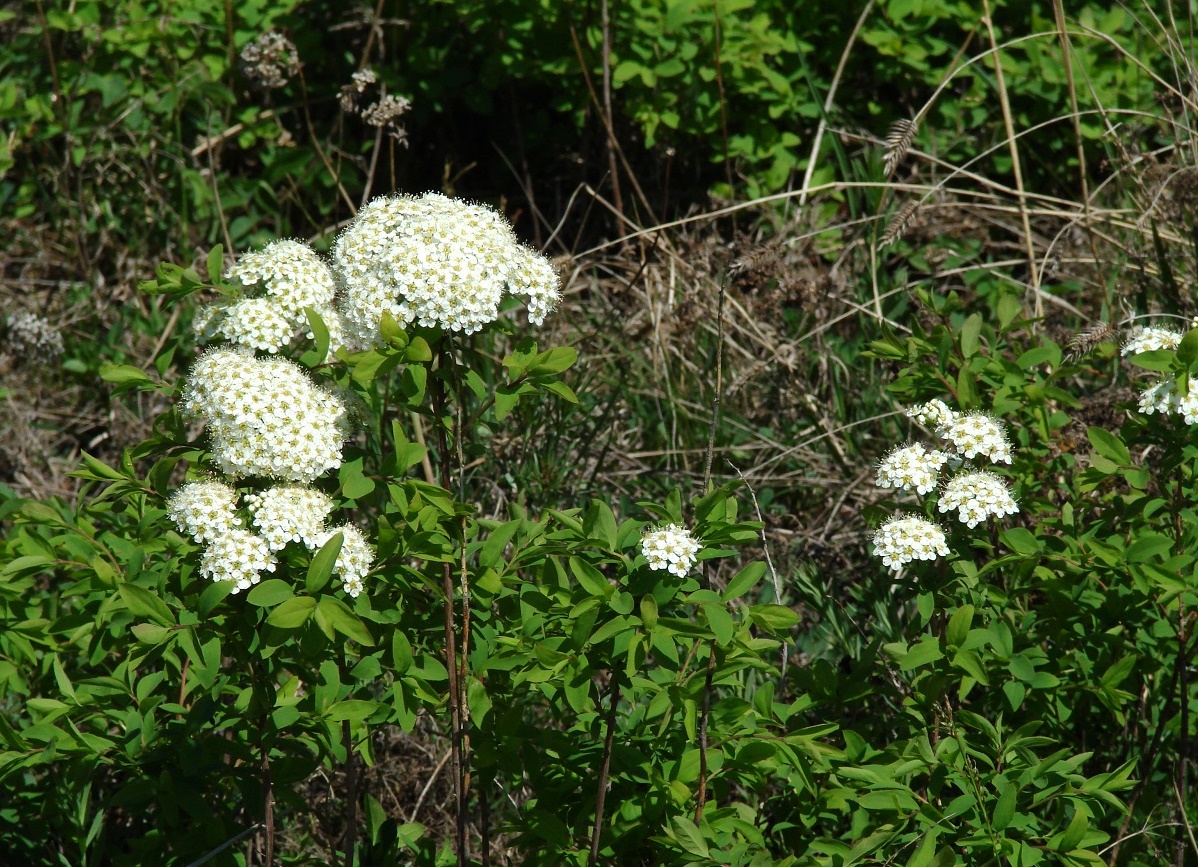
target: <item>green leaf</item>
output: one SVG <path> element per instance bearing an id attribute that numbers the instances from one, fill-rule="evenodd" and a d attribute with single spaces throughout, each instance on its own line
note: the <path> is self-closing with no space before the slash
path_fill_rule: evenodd
<path id="1" fill-rule="evenodd" d="M 404 355 L 404 360 L 410 363 L 426 363 L 432 360 L 432 354 L 430 346 L 423 337 L 415 336 L 407 346 Z"/>
<path id="2" fill-rule="evenodd" d="M 1097 453 L 1107 458 L 1120 466 L 1126 467 L 1133 465 L 1127 448 L 1121 440 L 1113 434 L 1101 427 L 1091 426 L 1087 430 L 1087 437 Z"/>
<path id="3" fill-rule="evenodd" d="M 912 670 L 942 659 L 943 655 L 938 639 L 929 636 L 922 640 L 908 651 L 898 663 L 901 670 Z"/>
<path id="4" fill-rule="evenodd" d="M 1069 825 L 1055 842 L 1050 840 L 1049 845 L 1056 850 L 1063 852 L 1069 852 L 1075 849 L 1089 829 L 1089 820 L 1085 813 L 1078 809 L 1074 814 Z"/>
<path id="5" fill-rule="evenodd" d="M 994 808 L 991 818 L 991 823 L 995 831 L 1004 831 L 1010 824 L 1014 816 L 1018 789 L 1015 784 L 1008 784 L 1000 796 Z"/>
<path id="6" fill-rule="evenodd" d="M 618 529 L 613 512 L 607 503 L 594 498 L 583 519 L 584 530 L 589 538 L 605 545 L 607 550 L 614 550 L 616 546 Z"/>
<path id="7" fill-rule="evenodd" d="M 505 549 L 520 528 L 522 522 L 517 519 L 501 525 L 491 531 L 479 552 L 479 565 L 483 568 L 491 567 L 497 565 L 502 559 Z"/>
<path id="8" fill-rule="evenodd" d="M 1190 368 L 1198 359 L 1198 329 L 1190 329 L 1183 337 L 1177 349 L 1177 357 Z"/>
<path id="9" fill-rule="evenodd" d="M 139 368 L 129 365 L 120 365 L 104 363 L 100 366 L 99 375 L 105 381 L 117 385 L 119 391 L 136 390 L 155 390 L 160 386 L 144 371 Z"/>
<path id="10" fill-rule="evenodd" d="M 710 850 L 700 830 L 690 819 L 683 816 L 676 816 L 671 819 L 672 829 L 677 840 L 685 851 L 702 858 L 710 858 Z"/>
<path id="11" fill-rule="evenodd" d="M 312 558 L 305 580 L 305 588 L 310 593 L 317 593 L 328 584 L 344 541 L 344 535 L 339 532 L 331 537 Z"/>
<path id="12" fill-rule="evenodd" d="M 646 630 L 652 631 L 656 625 L 658 620 L 658 605 L 656 599 L 651 595 L 647 594 L 641 598 L 639 606 L 641 618 Z"/>
<path id="13" fill-rule="evenodd" d="M 365 646 L 374 646 L 374 640 L 370 632 L 362 620 L 350 610 L 346 604 L 336 597 L 324 596 L 319 599 L 318 609 L 320 613 L 336 631 Z"/>
<path id="14" fill-rule="evenodd" d="M 380 335 L 387 344 L 397 348 L 404 348 L 407 344 L 407 336 L 394 317 L 389 311 L 384 311 L 380 318 L 379 331 Z"/>
<path id="15" fill-rule="evenodd" d="M 977 387 L 976 377 L 966 367 L 962 367 L 958 374 L 957 385 L 957 400 L 962 409 L 968 409 L 977 405 L 980 400 Z"/>
<path id="16" fill-rule="evenodd" d="M 467 685 L 467 702 L 470 713 L 470 722 L 475 725 L 481 725 L 491 709 L 492 705 L 484 683 L 480 679 L 471 677 Z"/>
<path id="17" fill-rule="evenodd" d="M 333 722 L 347 721 L 361 721 L 372 715 L 380 706 L 378 702 L 364 700 L 349 699 L 332 703 L 324 713 L 325 718 Z"/>
<path id="18" fill-rule="evenodd" d="M 930 867 L 936 854 L 936 845 L 940 832 L 940 827 L 934 826 L 925 833 L 916 849 L 906 863 L 905 867 Z"/>
<path id="19" fill-rule="evenodd" d="M 751 563 L 735 575 L 729 582 L 722 595 L 724 602 L 739 598 L 753 588 L 766 572 L 766 564 L 760 560 Z"/>
<path id="20" fill-rule="evenodd" d="M 266 621 L 269 625 L 280 628 L 297 628 L 307 621 L 316 607 L 316 599 L 310 596 L 301 596 L 292 598 L 282 603 L 271 612 Z"/>
<path id="21" fill-rule="evenodd" d="M 734 625 L 731 617 L 723 603 L 703 603 L 701 607 L 716 639 L 721 646 L 726 646 L 731 640 L 734 634 Z"/>
<path id="22" fill-rule="evenodd" d="M 136 638 L 142 643 L 150 645 L 156 645 L 163 642 L 174 631 L 167 627 L 155 624 L 145 623 L 140 623 L 132 626 L 131 630 Z"/>
<path id="23" fill-rule="evenodd" d="M 221 279 L 221 275 L 223 271 L 223 247 L 220 243 L 212 248 L 206 259 L 206 266 L 209 282 L 215 282 Z"/>
<path id="24" fill-rule="evenodd" d="M 290 584 L 282 579 L 269 579 L 256 586 L 247 594 L 246 599 L 250 604 L 261 607 L 273 607 L 286 600 L 293 597 L 294 593 Z"/>
<path id="25" fill-rule="evenodd" d="M 980 344 L 979 337 L 982 324 L 982 317 L 980 313 L 973 313 L 966 320 L 962 327 L 960 335 L 960 344 L 963 357 L 967 359 L 977 354 Z"/>
<path id="26" fill-rule="evenodd" d="M 542 376 L 561 373 L 573 365 L 578 357 L 577 351 L 572 347 L 556 347 L 537 355 L 527 367 L 527 376 Z"/>
<path id="27" fill-rule="evenodd" d="M 752 621 L 760 627 L 774 633 L 788 629 L 798 624 L 800 619 L 798 614 L 789 608 L 780 605 L 770 604 L 750 606 L 749 614 Z"/>
<path id="28" fill-rule="evenodd" d="M 330 336 L 328 328 L 317 311 L 310 306 L 303 310 L 315 343 L 314 348 L 304 353 L 300 359 L 302 364 L 309 368 L 314 368 L 324 363 L 327 359 L 330 346 Z"/>
<path id="29" fill-rule="evenodd" d="M 569 561 L 570 569 L 582 587 L 589 595 L 606 599 L 610 598 L 615 591 L 615 589 L 605 576 L 589 563 L 576 557 L 571 557 Z"/>
<path id="30" fill-rule="evenodd" d="M 370 478 L 364 475 L 362 466 L 364 462 L 359 458 L 342 464 L 338 473 L 338 478 L 341 485 L 341 492 L 346 498 L 356 500 L 369 495 L 375 488 L 375 482 Z"/>
<path id="31" fill-rule="evenodd" d="M 544 385 L 545 390 L 556 395 L 569 403 L 575 404 L 579 403 L 578 397 L 572 389 L 564 383 L 555 380 Z"/>
<path id="32" fill-rule="evenodd" d="M 949 646 L 961 646 L 966 640 L 975 612 L 973 605 L 966 604 L 961 606 L 952 616 L 946 628 L 945 636 Z"/>
<path id="33" fill-rule="evenodd" d="M 1002 533 L 1000 538 L 1003 544 L 1015 553 L 1027 556 L 1036 554 L 1040 549 L 1040 544 L 1038 540 L 1031 532 L 1024 528 L 1012 528 Z"/>
<path id="34" fill-rule="evenodd" d="M 1128 360 L 1132 365 L 1145 369 L 1157 372 L 1167 372 L 1172 371 L 1175 355 L 1172 351 L 1162 349 L 1149 351 L 1131 356 Z"/>
<path id="35" fill-rule="evenodd" d="M 122 583 L 118 589 L 121 597 L 130 611 L 136 616 L 147 618 L 161 625 L 172 626 L 177 622 L 165 603 L 157 596 L 146 589 L 134 584 Z"/>

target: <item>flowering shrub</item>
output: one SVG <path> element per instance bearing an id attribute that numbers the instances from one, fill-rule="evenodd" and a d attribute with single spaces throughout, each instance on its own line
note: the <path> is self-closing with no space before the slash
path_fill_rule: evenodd
<path id="1" fill-rule="evenodd" d="M 237 862 L 303 859 L 287 830 L 312 822 L 311 785 L 334 791 L 341 831 L 320 857 L 359 863 L 470 864 L 498 839 L 523 864 L 1088 864 L 1115 835 L 1125 793 L 1151 799 L 1132 774 L 1176 782 L 1168 757 L 1184 754 L 1185 738 L 1160 728 L 1160 749 L 1143 762 L 1106 747 L 1101 766 L 1069 738 L 1071 724 L 1117 745 L 1140 683 L 1169 682 L 1168 665 L 1138 671 L 1139 659 L 1184 659 L 1192 595 L 1175 576 L 1193 568 L 1187 431 L 1134 419 L 1119 433 L 1091 426 L 1087 462 L 1059 445 L 1076 399 L 1059 385 L 1061 349 L 1047 342 L 1028 348 L 1012 312 L 873 344 L 874 356 L 902 363 L 891 390 L 936 444 L 909 442 L 884 454 L 875 481 L 893 500 L 870 512 L 878 573 L 859 592 L 874 594 L 870 646 L 843 672 L 818 643 L 832 630 L 854 635 L 845 600 L 753 559 L 764 525 L 744 518 L 734 483 L 615 510 L 607 502 L 501 505 L 471 483 L 470 467 L 519 402 L 537 397 L 578 401 L 562 377 L 577 357 L 571 348 L 540 349 L 511 314 L 522 304 L 534 328 L 559 293 L 551 265 L 515 244 L 498 214 L 429 196 L 384 200 L 347 228 L 327 262 L 303 246 L 277 243 L 224 272 L 219 252 L 209 258 L 209 281 L 165 269 L 149 292 L 233 289 L 198 330 L 209 345 L 178 388 L 124 367 L 109 372 L 120 388 L 158 389 L 177 398 L 148 439 L 115 468 L 85 456 L 78 474 L 96 486 L 80 506 L 20 503 L 0 580 L 9 629 L 0 634 L 0 688 L 6 701 L 0 773 L 21 777 L 18 812 L 67 803 L 41 822 L 54 840 L 0 827 L 3 845 L 30 858 L 66 840 L 74 861 Z M 419 791 L 388 809 L 373 769 L 387 737 L 416 731 L 440 749 L 452 832 L 425 827 Z M 1130 358 L 1180 382 L 1198 356 L 1198 335 Z M 247 299 L 283 312 L 286 341 L 222 324 Z M 1167 455 L 1159 469 L 1136 464 L 1129 446 Z M 1148 521 L 1163 509 L 1170 513 L 1169 536 Z M 927 298 L 947 324 L 952 301 Z M 807 620 L 782 600 L 800 592 Z M 864 716 L 862 701 L 888 711 Z"/>

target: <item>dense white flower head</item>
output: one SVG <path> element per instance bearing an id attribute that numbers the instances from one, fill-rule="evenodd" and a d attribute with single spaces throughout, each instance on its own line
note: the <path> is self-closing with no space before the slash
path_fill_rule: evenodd
<path id="1" fill-rule="evenodd" d="M 214 582 L 230 581 L 235 583 L 234 594 L 259 583 L 263 571 L 274 572 L 277 562 L 265 540 L 244 529 L 231 529 L 226 533 L 209 541 L 200 561 L 200 573 Z"/>
<path id="2" fill-rule="evenodd" d="M 195 363 L 187 380 L 183 409 L 207 422 L 213 456 L 222 473 L 232 478 L 259 476 L 306 483 L 341 464 L 341 449 L 351 430 L 344 401 L 332 389 L 315 384 L 300 366 L 280 358 L 261 359 L 244 350 L 222 348 L 208 351 Z"/>
<path id="3" fill-rule="evenodd" d="M 538 325 L 558 299 L 558 277 L 549 262 L 520 245 L 507 221 L 494 210 L 431 193 L 420 196 L 381 197 L 367 204 L 333 246 L 334 263 L 343 288 L 342 309 L 350 325 L 364 339 L 376 340 L 381 315 L 389 312 L 402 328 L 412 322 L 470 334 L 497 318 L 505 287 L 514 294 L 528 296 L 529 320 Z"/>
<path id="4" fill-rule="evenodd" d="M 651 570 L 666 570 L 679 577 L 684 577 L 694 565 L 702 546 L 687 530 L 675 524 L 669 524 L 664 526 L 644 531 L 642 538 L 642 554 L 646 559 Z"/>
<path id="5" fill-rule="evenodd" d="M 959 415 L 956 411 L 952 410 L 942 401 L 937 399 L 911 407 L 906 410 L 906 415 L 920 424 L 935 428 L 950 422 Z"/>
<path id="6" fill-rule="evenodd" d="M 226 270 L 226 279 L 240 283 L 246 287 L 261 287 L 266 296 L 286 312 L 301 315 L 305 307 L 331 306 L 337 285 L 330 267 L 317 253 L 301 242 L 290 240 L 281 240 L 269 244 L 261 250 L 242 254 L 236 263 Z"/>
<path id="7" fill-rule="evenodd" d="M 242 299 L 229 305 L 223 305 L 202 319 L 197 316 L 197 322 L 202 322 L 206 331 L 210 331 L 216 337 L 222 337 L 239 346 L 274 353 L 291 343 L 297 329 L 297 318 L 268 297 Z"/>
<path id="8" fill-rule="evenodd" d="M 241 526 L 241 521 L 237 514 L 237 494 L 234 489 L 218 481 L 211 480 L 187 483 L 174 492 L 168 502 L 168 514 L 180 529 L 197 542 L 201 543 L 214 540 Z"/>
<path id="9" fill-rule="evenodd" d="M 197 309 L 192 329 L 202 344 L 221 338 L 239 347 L 275 353 L 292 343 L 299 335 L 309 332 L 305 311 L 309 307 L 319 310 L 326 320 L 335 318 L 332 313 L 336 283 L 329 265 L 314 251 L 298 241 L 277 241 L 259 251 L 246 253 L 226 271 L 226 278 L 255 294 L 237 300 L 221 299 Z M 345 343 L 334 341 L 333 351 Z M 330 325 L 331 334 L 336 325 Z"/>
<path id="10" fill-rule="evenodd" d="M 881 557 L 884 565 L 896 571 L 900 570 L 904 565 L 915 560 L 931 560 L 950 554 L 943 528 L 935 523 L 915 515 L 897 515 L 891 517 L 878 528 L 873 538 L 874 554 Z"/>
<path id="11" fill-rule="evenodd" d="M 1165 415 L 1181 411 L 1181 399 L 1176 380 L 1173 376 L 1169 376 L 1151 385 L 1141 392 L 1138 403 L 1139 411 L 1149 415 L 1158 413 Z"/>
<path id="12" fill-rule="evenodd" d="M 1002 479 L 993 473 L 984 471 L 958 474 L 944 486 L 939 498 L 938 509 L 942 514 L 956 509 L 960 521 L 971 528 L 992 516 L 997 517 L 1018 513 L 1017 504 Z"/>
<path id="13" fill-rule="evenodd" d="M 920 494 L 927 494 L 936 488 L 940 468 L 949 460 L 949 455 L 939 450 L 928 451 L 921 443 L 897 447 L 887 454 L 879 464 L 876 480 L 877 486 L 885 488 L 896 488 L 904 490 L 914 490 Z"/>
<path id="14" fill-rule="evenodd" d="M 253 525 L 272 550 L 278 551 L 290 542 L 300 542 L 310 549 L 319 548 L 318 538 L 324 534 L 326 520 L 335 505 L 329 496 L 318 490 L 303 486 L 287 485 L 270 488 L 259 493 L 250 493 L 245 496 L 246 503 L 253 517 Z"/>
<path id="15" fill-rule="evenodd" d="M 316 536 L 314 548 L 320 548 L 338 533 L 343 534 L 343 541 L 333 571 L 339 577 L 343 591 L 356 598 L 364 589 L 364 579 L 374 564 L 374 552 L 363 533 L 358 528 L 347 524 L 323 532 Z"/>
<path id="16" fill-rule="evenodd" d="M 1171 350 L 1177 349 L 1183 336 L 1181 332 L 1173 329 L 1157 326 L 1140 326 L 1133 329 L 1124 343 L 1121 350 L 1122 356 L 1130 356 L 1150 351 L 1166 349 Z"/>
<path id="17" fill-rule="evenodd" d="M 961 457 L 966 459 L 981 455 L 996 463 L 1012 463 L 1011 448 L 1003 423 L 984 413 L 972 412 L 965 414 L 956 414 L 954 418 L 938 427 L 936 433 L 951 443 Z"/>

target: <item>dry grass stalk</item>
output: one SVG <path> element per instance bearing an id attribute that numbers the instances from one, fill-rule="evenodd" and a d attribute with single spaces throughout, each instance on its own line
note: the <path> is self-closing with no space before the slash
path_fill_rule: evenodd
<path id="1" fill-rule="evenodd" d="M 921 200 L 911 200 L 902 205 L 887 226 L 879 242 L 879 249 L 889 246 L 901 238 L 906 232 L 922 205 Z"/>
<path id="2" fill-rule="evenodd" d="M 892 175 L 908 153 L 918 129 L 917 121 L 910 119 L 901 119 L 894 122 L 887 135 L 885 142 L 885 150 L 883 158 L 885 174 L 888 178 Z"/>

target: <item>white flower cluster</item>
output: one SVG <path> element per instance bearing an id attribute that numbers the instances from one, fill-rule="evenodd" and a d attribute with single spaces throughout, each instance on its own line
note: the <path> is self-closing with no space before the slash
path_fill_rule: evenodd
<path id="1" fill-rule="evenodd" d="M 950 420 L 938 426 L 936 430 L 938 435 L 952 444 L 956 451 L 962 458 L 969 459 L 981 455 L 993 462 L 1010 464 L 1012 460 L 1010 443 L 1007 437 L 1005 427 L 1001 422 L 980 411 L 963 414 L 958 413 Z"/>
<path id="2" fill-rule="evenodd" d="M 527 297 L 529 320 L 538 326 L 559 299 L 558 278 L 550 262 L 519 244 L 508 222 L 491 209 L 430 193 L 419 197 L 399 196 L 375 199 L 364 208 L 334 244 L 334 264 L 343 287 L 343 312 L 350 326 L 363 341 L 375 341 L 381 316 L 389 312 L 402 327 L 412 322 L 471 334 L 496 318 L 505 287 L 511 294 Z"/>
<path id="3" fill-rule="evenodd" d="M 1141 392 L 1138 403 L 1139 410 L 1145 414 L 1180 414 L 1186 424 L 1198 424 L 1198 383 L 1191 378 L 1186 379 L 1186 395 L 1181 394 L 1180 384 L 1175 376 L 1170 374 L 1151 383 Z M 1129 356 L 1156 350 L 1177 350 L 1184 335 L 1179 331 L 1157 326 L 1145 326 L 1134 329 L 1123 345 L 1122 356 Z M 1191 324 L 1198 328 L 1198 318 Z"/>
<path id="4" fill-rule="evenodd" d="M 274 353 L 289 345 L 301 334 L 312 337 L 304 308 L 313 308 L 327 325 L 330 333 L 330 349 L 335 352 L 338 347 L 355 348 L 344 342 L 342 316 L 334 305 L 336 281 L 331 268 L 317 253 L 301 242 L 285 240 L 269 244 L 261 250 L 243 254 L 236 264 L 227 269 L 225 278 L 252 291 L 261 291 L 261 295 L 248 296 L 235 301 L 220 300 L 198 309 L 192 328 L 201 342 L 223 339 L 239 347 Z"/>
<path id="5" fill-rule="evenodd" d="M 234 582 L 234 594 L 259 583 L 262 571 L 273 572 L 278 563 L 265 540 L 244 529 L 232 529 L 208 542 L 200 562 L 200 573 L 214 582 L 225 581 Z"/>
<path id="6" fill-rule="evenodd" d="M 1130 356 L 1146 352 L 1158 350 L 1176 350 L 1180 344 L 1183 334 L 1176 330 L 1158 326 L 1140 326 L 1132 330 L 1122 347 L 1121 352 L 1122 356 Z"/>
<path id="7" fill-rule="evenodd" d="M 1018 506 L 1001 478 L 992 472 L 980 471 L 958 474 L 946 484 L 940 494 L 938 505 L 939 512 L 945 513 L 956 509 L 960 521 L 971 529 L 989 517 L 999 517 L 1018 513 Z"/>
<path id="8" fill-rule="evenodd" d="M 245 501 L 253 517 L 253 523 L 259 534 L 268 544 L 271 550 L 280 550 L 290 542 L 298 542 L 310 549 L 318 549 L 322 543 L 320 539 L 325 532 L 325 521 L 334 508 L 333 500 L 321 491 L 303 486 L 285 485 L 246 495 Z"/>
<path id="9" fill-rule="evenodd" d="M 650 570 L 666 570 L 679 577 L 683 577 L 693 568 L 702 546 L 686 529 L 673 523 L 644 532 L 642 538 L 642 554 L 647 559 Z"/>
<path id="10" fill-rule="evenodd" d="M 342 533 L 343 541 L 334 568 L 334 573 L 339 576 L 342 588 L 349 596 L 356 597 L 365 589 L 363 580 L 373 566 L 374 553 L 362 532 L 352 525 L 343 525 L 320 533 L 315 540 L 317 549 L 338 533 Z"/>
<path id="11" fill-rule="evenodd" d="M 943 529 L 933 522 L 914 515 L 895 515 L 884 522 L 874 535 L 874 554 L 881 557 L 884 565 L 896 571 L 900 570 L 904 565 L 915 560 L 933 560 L 941 556 L 947 556 L 949 551 Z"/>
<path id="12" fill-rule="evenodd" d="M 241 521 L 237 514 L 237 494 L 234 489 L 220 482 L 212 480 L 187 483 L 177 490 L 168 501 L 168 514 L 181 530 L 198 542 L 212 541 L 241 526 Z"/>
<path id="13" fill-rule="evenodd" d="M 237 509 L 237 491 L 221 482 L 209 480 L 184 484 L 168 501 L 169 514 L 181 530 L 205 546 L 200 565 L 200 572 L 212 581 L 233 581 L 235 593 L 257 584 L 263 571 L 273 572 L 277 564 L 275 553 L 294 541 L 315 552 L 337 532 L 344 533 L 344 541 L 334 569 L 347 593 L 356 597 L 364 588 L 364 579 L 374 564 L 374 553 L 362 532 L 349 524 L 328 530 L 326 521 L 334 506 L 333 500 L 319 490 L 295 485 L 284 485 L 245 495 L 244 499 L 257 534 L 243 528 Z"/>
<path id="14" fill-rule="evenodd" d="M 230 478 L 261 476 L 292 481 L 310 481 L 341 464 L 341 447 L 351 432 L 345 402 L 329 388 L 316 385 L 299 366 L 285 359 L 261 359 L 242 349 L 216 349 L 205 353 L 193 366 L 182 405 L 185 411 L 206 421 L 210 435 L 213 455 L 222 472 Z"/>
<path id="15" fill-rule="evenodd" d="M 876 479 L 877 486 L 885 488 L 897 488 L 903 490 L 914 490 L 921 495 L 929 493 L 936 488 L 939 471 L 950 457 L 944 452 L 937 450 L 928 451 L 921 443 L 896 447 L 880 463 Z"/>
<path id="16" fill-rule="evenodd" d="M 899 446 L 889 452 L 879 465 L 875 483 L 880 487 L 914 491 L 920 495 L 930 494 L 938 486 L 940 471 L 946 464 L 957 468 L 966 461 L 982 458 L 994 463 L 1012 463 L 1012 452 L 1005 425 L 987 414 L 979 412 L 963 413 L 953 410 L 939 399 L 908 408 L 906 415 L 921 424 L 933 427 L 937 436 L 952 446 L 952 453 L 915 444 Z M 939 513 L 955 512 L 970 529 L 987 518 L 1015 514 L 1018 506 L 1002 479 L 992 471 L 964 470 L 944 484 L 938 496 Z M 949 553 L 943 529 L 933 522 L 913 515 L 891 517 L 873 534 L 874 552 L 888 566 L 897 570 L 912 560 L 930 560 Z"/>
<path id="17" fill-rule="evenodd" d="M 908 408 L 906 412 L 907 417 L 911 418 L 920 424 L 936 428 L 952 421 L 958 414 L 939 399 L 934 400 Z"/>

